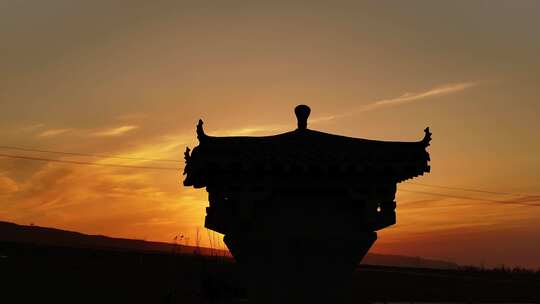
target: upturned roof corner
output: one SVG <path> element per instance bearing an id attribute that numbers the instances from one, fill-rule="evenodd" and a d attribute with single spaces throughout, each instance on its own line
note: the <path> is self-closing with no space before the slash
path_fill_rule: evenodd
<path id="1" fill-rule="evenodd" d="M 203 122 L 202 119 L 199 119 L 196 130 L 197 134 L 197 137 L 200 143 L 204 142 L 207 138 L 208 137 L 204 132 L 203 126 Z"/>

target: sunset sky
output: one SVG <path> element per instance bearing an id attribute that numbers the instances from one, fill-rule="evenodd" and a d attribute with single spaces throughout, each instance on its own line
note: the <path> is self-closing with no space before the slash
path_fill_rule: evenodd
<path id="1" fill-rule="evenodd" d="M 293 107 L 303 102 L 312 108 L 309 128 L 342 135 L 383 140 L 420 141 L 425 127 L 430 126 L 434 138 L 430 147 L 432 173 L 412 181 L 398 185 L 398 224 L 381 232 L 372 252 L 439 258 L 459 263 L 491 266 L 516 265 L 540 268 L 540 1 L 282 1 L 131 1 L 0 0 L 0 220 L 113 236 L 172 242 L 176 234 L 188 235 L 193 245 L 196 227 L 202 227 L 208 193 L 182 186 L 183 150 L 197 145 L 195 129 L 198 118 L 203 118 L 207 135 L 269 135 L 296 129 Z M 137 166 L 133 168 L 88 165 L 13 158 L 19 156 L 68 161 Z M 121 158 L 60 154 L 18 150 L 14 148 L 125 157 Z M 209 243 L 205 232 L 201 238 L 202 246 Z M 143 167 L 168 167 L 171 171 Z M 487 192 L 458 190 L 450 188 L 463 188 Z"/>

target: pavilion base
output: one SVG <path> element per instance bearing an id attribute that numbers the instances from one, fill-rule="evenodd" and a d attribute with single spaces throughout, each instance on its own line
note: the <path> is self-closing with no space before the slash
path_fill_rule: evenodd
<path id="1" fill-rule="evenodd" d="M 283 237 L 265 238 L 253 238 L 243 235 L 226 235 L 224 241 L 240 266 L 246 278 L 248 285 L 248 294 L 250 303 L 345 303 L 344 294 L 348 293 L 349 280 L 354 270 L 373 244 L 377 237 L 375 232 L 360 232 L 353 237 L 346 239 L 326 239 Z"/>

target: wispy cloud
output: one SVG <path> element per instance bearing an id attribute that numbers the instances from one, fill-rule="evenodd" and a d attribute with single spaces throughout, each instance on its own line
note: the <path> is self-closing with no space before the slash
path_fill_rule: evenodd
<path id="1" fill-rule="evenodd" d="M 274 125 L 249 126 L 242 128 L 235 129 L 217 130 L 213 132 L 212 131 L 212 135 L 219 136 L 239 136 L 260 135 L 268 135 L 268 133 L 273 133 L 281 131 L 286 130 L 287 127 L 283 125 L 279 125 Z"/>
<path id="2" fill-rule="evenodd" d="M 105 234 L 136 238 L 147 238 L 164 241 L 170 240 L 179 231 L 187 233 L 194 231 L 204 217 L 204 206 L 206 199 L 203 192 L 178 188 L 178 172 L 171 173 L 171 178 L 162 179 L 162 173 L 150 171 L 101 167 L 91 168 L 58 163 L 49 163 L 39 168 L 19 184 L 9 177 L 0 173 L 0 219 L 23 223 L 36 222 L 43 226 L 50 226 L 96 234 Z"/>
<path id="3" fill-rule="evenodd" d="M 379 108 L 396 106 L 421 100 L 441 96 L 447 95 L 460 92 L 473 87 L 477 85 L 477 82 L 462 82 L 460 83 L 453 83 L 435 87 L 425 91 L 414 93 L 408 92 L 393 98 L 376 100 L 348 112 L 320 117 L 311 120 L 312 123 L 316 123 L 328 121 L 363 112 L 379 109 Z"/>
<path id="4" fill-rule="evenodd" d="M 94 136 L 117 136 L 122 135 L 128 132 L 138 128 L 138 126 L 130 125 L 126 125 L 128 126 L 122 126 L 105 130 L 103 131 L 93 133 Z"/>
<path id="5" fill-rule="evenodd" d="M 472 82 L 465 82 L 463 83 L 459 83 L 449 84 L 433 88 L 423 92 L 417 93 L 406 93 L 396 98 L 386 99 L 376 101 L 365 106 L 365 110 L 369 110 L 385 106 L 397 105 L 411 102 L 432 97 L 446 95 L 463 91 L 476 85 L 476 83 Z"/>
<path id="6" fill-rule="evenodd" d="M 39 137 L 50 137 L 59 135 L 70 131 L 72 129 L 48 129 L 50 130 L 46 130 L 38 134 Z"/>
<path id="7" fill-rule="evenodd" d="M 7 194 L 18 191 L 19 187 L 17 183 L 12 179 L 0 173 L 0 195 L 5 194 Z"/>

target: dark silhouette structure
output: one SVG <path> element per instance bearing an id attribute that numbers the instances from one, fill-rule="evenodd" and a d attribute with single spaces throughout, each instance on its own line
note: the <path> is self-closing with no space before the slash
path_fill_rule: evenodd
<path id="1" fill-rule="evenodd" d="M 191 151 L 187 148 L 185 155 L 186 164 L 184 185 L 199 188 L 206 187 L 210 197 L 204 226 L 225 235 L 224 240 L 234 257 L 250 277 L 250 299 L 258 303 L 303 303 L 316 301 L 331 303 L 339 302 L 340 289 L 348 284 L 346 278 L 351 274 L 377 238 L 376 231 L 395 224 L 395 195 L 397 183 L 429 172 L 429 155 L 426 151 L 432 136 L 427 127 L 423 140 L 416 142 L 385 142 L 334 135 L 308 129 L 307 124 L 310 108 L 304 104 L 294 108 L 299 123 L 296 130 L 273 136 L 257 137 L 214 137 L 205 135 L 201 119 L 196 129 L 200 144 Z"/>

